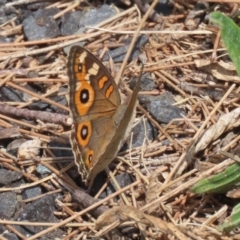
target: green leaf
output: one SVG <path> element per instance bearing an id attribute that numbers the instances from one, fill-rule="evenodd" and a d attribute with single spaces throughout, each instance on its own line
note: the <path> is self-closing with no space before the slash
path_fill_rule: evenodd
<path id="1" fill-rule="evenodd" d="M 238 163 L 234 163 L 222 172 L 215 175 L 210 178 L 202 180 L 195 184 L 191 189 L 193 192 L 198 194 L 205 193 L 224 193 L 230 190 L 231 187 L 240 182 L 240 164 Z"/>
<path id="2" fill-rule="evenodd" d="M 228 53 L 236 68 L 239 77 L 240 75 L 240 44 L 239 46 L 240 38 L 240 29 L 230 18 L 219 12 L 214 12 L 210 14 L 210 20 L 218 25 L 219 25 L 221 32 L 221 38 L 226 48 Z"/>
<path id="3" fill-rule="evenodd" d="M 239 204 L 233 208 L 231 215 L 223 224 L 219 226 L 218 230 L 222 232 L 222 231 L 227 232 L 233 231 L 232 230 L 240 225 L 240 204 Z"/>

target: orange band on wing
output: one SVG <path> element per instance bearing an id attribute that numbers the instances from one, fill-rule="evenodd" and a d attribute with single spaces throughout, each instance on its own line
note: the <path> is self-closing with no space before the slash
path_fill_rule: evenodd
<path id="1" fill-rule="evenodd" d="M 114 89 L 113 86 L 114 85 L 110 85 L 106 91 L 106 95 L 105 93 L 106 98 L 109 98 Z"/>
<path id="2" fill-rule="evenodd" d="M 107 81 L 108 81 L 108 77 L 107 76 L 103 76 L 102 78 L 98 80 L 98 85 L 100 89 L 102 89 Z"/>
<path id="3" fill-rule="evenodd" d="M 84 121 L 86 122 L 82 122 L 78 124 L 77 123 L 75 127 L 76 133 L 76 138 L 78 143 L 81 147 L 85 147 L 89 142 L 92 132 L 92 128 L 91 123 L 90 121 Z"/>

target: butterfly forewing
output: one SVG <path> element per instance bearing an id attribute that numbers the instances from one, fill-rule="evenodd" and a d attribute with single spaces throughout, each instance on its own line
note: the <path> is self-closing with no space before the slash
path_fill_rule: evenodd
<path id="1" fill-rule="evenodd" d="M 99 116 L 105 115 L 109 115 L 114 114 L 118 105 L 120 104 L 120 97 L 118 92 L 117 87 L 111 75 L 104 65 L 93 55 L 85 49 L 81 47 L 77 46 L 73 46 L 70 51 L 68 62 L 68 70 L 70 89 L 69 93 L 70 97 L 70 107 L 74 118 L 81 121 L 84 119 L 92 119 Z"/>
<path id="2" fill-rule="evenodd" d="M 116 85 L 111 75 L 103 64 L 97 58 L 84 48 L 77 46 L 73 46 L 70 51 L 68 59 L 68 67 L 67 65 L 69 80 L 69 103 L 74 122 L 71 135 L 71 141 L 76 163 L 84 179 L 87 177 L 92 168 L 99 158 L 99 153 L 103 152 L 114 134 L 115 130 L 109 128 L 109 123 L 115 113 L 117 108 L 120 104 L 120 96 Z"/>

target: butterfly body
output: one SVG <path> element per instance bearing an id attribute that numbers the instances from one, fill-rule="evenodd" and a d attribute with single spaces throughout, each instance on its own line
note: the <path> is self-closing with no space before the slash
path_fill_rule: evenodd
<path id="1" fill-rule="evenodd" d="M 117 85 L 111 75 L 101 61 L 84 48 L 77 46 L 73 46 L 70 51 L 68 59 L 69 91 L 69 105 L 71 110 L 74 123 L 71 133 L 71 142 L 76 164 L 80 173 L 85 181 L 87 185 L 91 185 L 97 174 L 101 171 L 115 158 L 123 140 L 128 126 L 133 117 L 136 103 L 137 102 L 138 86 L 135 89 L 128 104 L 121 104 L 120 96 Z"/>

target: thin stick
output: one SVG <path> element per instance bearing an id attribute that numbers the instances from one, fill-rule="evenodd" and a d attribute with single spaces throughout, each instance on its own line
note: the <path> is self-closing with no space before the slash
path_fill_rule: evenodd
<path id="1" fill-rule="evenodd" d="M 236 86 L 236 84 L 233 84 L 226 93 L 223 97 L 218 103 L 209 115 L 205 120 L 204 122 L 198 130 L 194 136 L 192 140 L 192 144 L 198 139 L 201 134 L 203 130 L 206 126 L 212 117 L 217 111 L 226 99 Z M 184 152 L 179 159 L 178 162 L 177 162 L 162 186 L 161 187 L 162 191 L 164 189 L 166 185 L 172 178 L 176 173 L 185 160 L 186 156 L 188 153 L 188 151 L 184 151 Z M 189 147 L 191 147 L 190 145 Z"/>
<path id="2" fill-rule="evenodd" d="M 129 58 L 135 43 L 138 37 L 139 33 L 147 19 L 154 7 L 157 5 L 158 1 L 159 0 L 154 0 L 147 12 L 146 12 L 135 33 L 132 40 L 128 50 L 125 57 L 118 74 L 116 78 L 115 79 L 116 83 L 118 84 L 123 73 L 124 69 L 126 66 L 127 62 Z"/>

